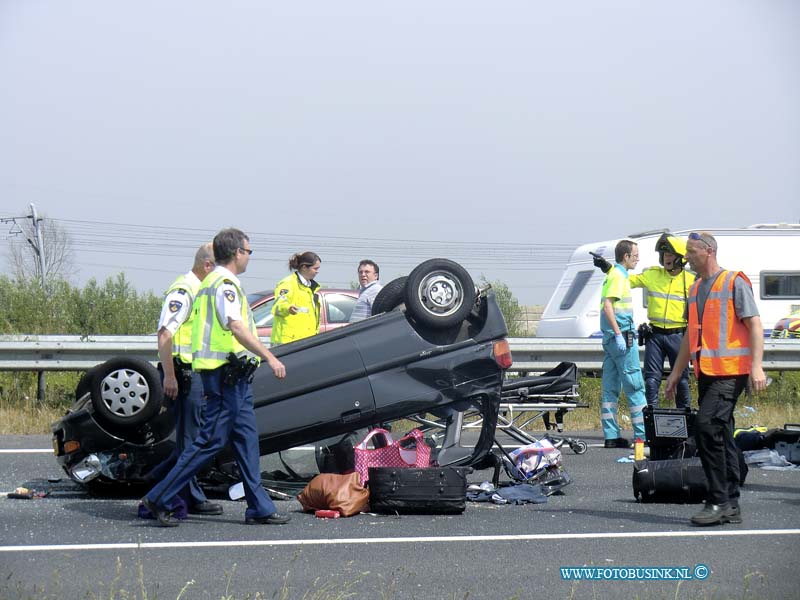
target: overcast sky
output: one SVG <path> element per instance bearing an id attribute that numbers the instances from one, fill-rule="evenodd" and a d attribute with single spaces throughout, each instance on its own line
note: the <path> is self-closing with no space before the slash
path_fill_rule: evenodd
<path id="1" fill-rule="evenodd" d="M 250 233 L 255 255 L 243 280 L 246 291 L 270 288 L 286 273 L 289 254 L 312 248 L 324 259 L 318 279 L 323 285 L 350 287 L 359 258 L 372 257 L 381 264 L 384 281 L 406 274 L 423 259 L 442 255 L 462 262 L 474 276 L 505 281 L 523 304 L 545 304 L 572 249 L 581 243 L 619 237 L 643 230 L 742 226 L 760 222 L 800 222 L 800 3 L 794 0 L 619 2 L 324 1 L 278 2 L 0 0 L 0 217 L 28 215 L 30 203 L 69 232 L 75 249 L 74 283 L 124 271 L 138 288 L 161 292 L 177 274 L 188 269 L 195 248 L 222 227 L 236 226 Z"/>

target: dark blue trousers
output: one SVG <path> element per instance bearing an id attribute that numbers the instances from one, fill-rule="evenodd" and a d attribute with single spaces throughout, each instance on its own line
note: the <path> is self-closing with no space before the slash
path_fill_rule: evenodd
<path id="1" fill-rule="evenodd" d="M 668 333 L 653 332 L 646 342 L 644 364 L 645 393 L 647 404 L 653 407 L 659 407 L 659 390 L 662 379 L 664 361 L 667 357 L 672 368 L 679 352 L 683 336 L 682 332 Z M 690 405 L 688 366 L 681 375 L 677 388 L 675 401 L 677 408 L 684 408 Z"/>
<path id="2" fill-rule="evenodd" d="M 250 383 L 242 379 L 234 385 L 225 385 L 222 380 L 222 368 L 213 370 L 201 372 L 203 388 L 206 395 L 205 418 L 201 431 L 191 446 L 184 451 L 173 468 L 147 495 L 148 500 L 161 507 L 172 509 L 175 504 L 175 497 L 191 478 L 229 442 L 233 449 L 242 477 L 247 505 L 246 517 L 264 517 L 278 511 L 261 484 L 258 438 Z"/>
<path id="3" fill-rule="evenodd" d="M 176 446 L 171 455 L 147 474 L 148 480 L 159 481 L 173 468 L 182 452 L 191 446 L 201 429 L 203 421 L 204 397 L 202 380 L 199 373 L 193 372 L 191 378 L 191 383 L 188 390 L 181 386 L 173 407 L 175 422 L 175 438 Z M 192 477 L 184 490 L 181 491 L 181 495 L 190 507 L 206 502 L 207 498 L 197 481 L 196 477 Z"/>

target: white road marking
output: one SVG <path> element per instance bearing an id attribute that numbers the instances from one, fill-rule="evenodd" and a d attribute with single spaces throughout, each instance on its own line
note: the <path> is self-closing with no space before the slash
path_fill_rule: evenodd
<path id="1" fill-rule="evenodd" d="M 545 534 L 466 536 L 454 536 L 387 538 L 363 538 L 276 540 L 239 540 L 192 542 L 162 542 L 99 544 L 25 545 L 11 546 L 0 546 L 0 552 L 90 551 L 95 550 L 214 548 L 234 547 L 301 546 L 434 543 L 451 542 L 508 542 L 531 541 L 577 540 L 647 538 L 731 537 L 777 535 L 800 535 L 800 529 L 773 529 L 767 530 L 672 531 L 660 532 L 635 532 L 568 534 Z"/>

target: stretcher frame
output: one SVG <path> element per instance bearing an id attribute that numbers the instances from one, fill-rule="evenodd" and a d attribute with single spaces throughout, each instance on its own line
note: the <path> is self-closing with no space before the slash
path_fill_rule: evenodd
<path id="1" fill-rule="evenodd" d="M 562 362 L 553 369 L 540 375 L 507 380 L 503 387 L 497 422 L 495 429 L 495 439 L 499 430 L 518 442 L 525 445 L 537 442 L 538 438 L 531 432 L 525 430 L 530 424 L 552 411 L 561 411 L 565 414 L 579 408 L 588 408 L 588 404 L 580 402 L 577 379 L 577 367 L 574 363 Z M 443 444 L 446 446 L 456 444 L 460 438 L 459 431 L 480 428 L 484 425 L 481 418 L 472 419 L 475 415 L 469 411 L 455 415 L 457 423 L 448 430 L 450 434 Z M 559 449 L 565 442 L 575 454 L 584 454 L 589 447 L 583 440 L 547 433 L 543 436 Z M 411 419 L 421 424 L 426 432 L 446 429 L 444 423 L 421 415 L 416 415 Z"/>
<path id="2" fill-rule="evenodd" d="M 557 411 L 562 415 L 580 408 L 588 408 L 588 404 L 580 402 L 577 377 L 577 367 L 574 363 L 562 362 L 553 369 L 540 375 L 507 380 L 503 388 L 496 430 L 502 431 L 517 442 L 525 444 L 535 443 L 538 439 L 532 432 L 525 430 L 530 424 L 541 418 L 545 420 L 550 411 Z M 588 448 L 587 444 L 580 440 L 559 435 L 553 435 L 548 431 L 544 437 L 550 440 L 556 447 L 560 447 L 565 443 L 577 454 L 583 454 Z M 474 422 L 466 425 L 466 429 L 478 424 Z"/>

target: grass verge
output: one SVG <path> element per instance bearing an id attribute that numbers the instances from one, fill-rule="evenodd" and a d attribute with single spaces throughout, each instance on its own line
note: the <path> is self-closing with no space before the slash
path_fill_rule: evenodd
<path id="1" fill-rule="evenodd" d="M 36 400 L 37 378 L 35 373 L 0 373 L 0 435 L 46 434 L 50 432 L 50 424 L 62 417 L 74 399 L 74 391 L 81 374 L 71 372 L 47 373 L 45 399 L 41 401 Z M 786 423 L 800 423 L 800 373 L 796 372 L 768 373 L 773 380 L 765 392 L 756 397 L 742 396 L 737 403 L 736 422 L 737 428 L 758 425 L 770 428 L 780 428 Z M 600 428 L 601 379 L 583 376 L 579 380 L 579 390 L 581 401 L 588 404 L 588 408 L 578 409 L 566 415 L 564 422 L 567 430 L 594 430 Z M 630 429 L 629 415 L 624 397 L 620 402 L 620 423 L 625 429 Z M 692 405 L 697 406 L 697 394 L 696 383 L 691 381 Z M 537 419 L 529 426 L 532 431 L 543 430 L 542 419 Z M 662 396 L 661 407 L 674 406 Z"/>

